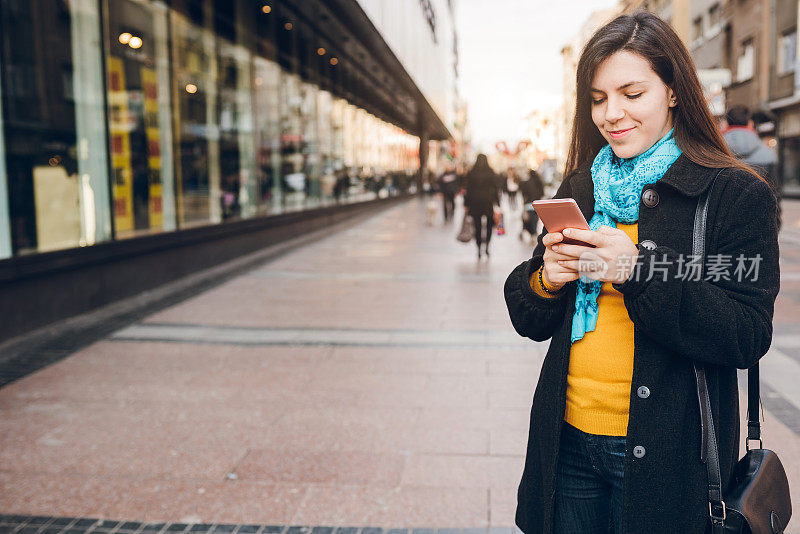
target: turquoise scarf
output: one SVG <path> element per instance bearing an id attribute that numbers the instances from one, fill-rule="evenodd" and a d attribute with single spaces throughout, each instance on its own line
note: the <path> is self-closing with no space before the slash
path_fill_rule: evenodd
<path id="1" fill-rule="evenodd" d="M 616 158 L 609 144 L 602 148 L 594 160 L 591 169 L 595 201 L 594 214 L 589 223 L 590 229 L 596 231 L 601 225 L 616 228 L 617 221 L 628 224 L 638 221 L 640 197 L 644 186 L 657 182 L 680 155 L 681 151 L 673 137 L 672 129 L 667 134 L 642 154 L 629 159 Z M 574 316 L 572 322 L 571 343 L 582 339 L 586 332 L 595 330 L 598 312 L 597 298 L 601 291 L 602 283 L 583 276 L 577 282 L 577 291 Z"/>

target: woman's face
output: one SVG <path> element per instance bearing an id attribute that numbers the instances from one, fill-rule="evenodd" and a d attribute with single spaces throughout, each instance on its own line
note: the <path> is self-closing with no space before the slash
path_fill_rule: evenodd
<path id="1" fill-rule="evenodd" d="M 601 63 L 595 73 L 591 86 L 591 108 L 593 121 L 616 155 L 621 158 L 630 158 L 645 152 L 672 128 L 671 108 L 676 105 L 674 94 L 651 67 L 649 62 L 640 55 L 627 51 L 618 51 Z"/>

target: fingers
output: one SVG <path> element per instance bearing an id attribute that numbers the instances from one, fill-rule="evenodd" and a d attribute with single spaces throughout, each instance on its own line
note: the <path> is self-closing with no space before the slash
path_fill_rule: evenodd
<path id="1" fill-rule="evenodd" d="M 563 237 L 561 233 L 556 232 L 554 233 L 547 233 L 543 238 L 543 242 L 544 246 L 549 247 L 554 244 L 562 241 Z"/>
<path id="2" fill-rule="evenodd" d="M 566 244 L 560 243 L 552 246 L 551 249 L 555 253 L 572 258 L 580 258 L 582 254 L 589 252 L 596 252 L 595 248 L 578 245 Z"/>
<path id="3" fill-rule="evenodd" d="M 566 269 L 555 263 L 553 264 L 545 265 L 543 274 L 548 283 L 560 286 L 569 282 L 576 280 L 580 277 L 580 273 L 570 269 Z"/>
<path id="4" fill-rule="evenodd" d="M 605 232 L 596 231 L 571 228 L 564 229 L 563 234 L 567 237 L 597 246 L 601 246 L 605 236 Z M 606 227 L 610 230 L 610 228 Z"/>
<path id="5" fill-rule="evenodd" d="M 579 258 L 579 256 L 572 256 L 557 252 L 550 249 L 546 249 L 543 255 L 543 262 L 556 262 L 559 260 L 570 260 Z"/>
<path id="6" fill-rule="evenodd" d="M 578 271 L 580 264 L 580 260 L 574 259 L 567 259 L 565 260 L 557 260 L 557 264 L 563 268 L 575 271 Z"/>

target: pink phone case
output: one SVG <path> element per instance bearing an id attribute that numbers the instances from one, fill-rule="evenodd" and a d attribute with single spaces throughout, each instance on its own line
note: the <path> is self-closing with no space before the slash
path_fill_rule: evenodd
<path id="1" fill-rule="evenodd" d="M 561 232 L 566 228 L 573 228 L 589 230 L 589 226 L 575 200 L 571 198 L 565 198 L 561 199 L 554 199 L 533 201 L 532 205 L 549 233 Z M 595 246 L 581 241 L 564 237 L 562 242 L 568 244 L 575 244 L 594 248 Z"/>

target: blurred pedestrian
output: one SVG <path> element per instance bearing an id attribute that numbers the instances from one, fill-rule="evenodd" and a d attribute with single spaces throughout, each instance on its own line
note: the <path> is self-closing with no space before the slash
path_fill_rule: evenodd
<path id="1" fill-rule="evenodd" d="M 335 202 L 338 203 L 342 200 L 342 197 L 346 197 L 349 183 L 349 177 L 345 168 L 341 168 L 334 171 L 335 180 L 333 188 L 333 193 Z"/>
<path id="2" fill-rule="evenodd" d="M 516 267 L 505 282 L 505 297 L 512 325 L 519 334 L 540 342 L 551 338 L 534 393 L 526 462 L 518 492 L 516 523 L 525 534 L 605 532 L 677 534 L 705 532 L 711 511 L 716 519 L 725 514 L 719 487 L 710 487 L 709 467 L 718 458 L 723 488 L 727 488 L 740 451 L 737 370 L 754 366 L 770 347 L 774 303 L 780 283 L 774 195 L 765 181 L 731 154 L 710 114 L 690 54 L 671 26 L 650 12 L 621 15 L 597 31 L 583 48 L 577 67 L 575 117 L 565 175 L 556 198 L 573 197 L 589 223 L 591 230 L 567 229 L 563 233 L 592 247 L 563 243 L 563 234 L 542 232 L 531 259 Z M 687 276 L 685 259 L 691 257 L 696 208 L 707 193 L 707 230 L 703 246 L 707 257 L 760 263 L 757 276 L 707 276 Z M 708 385 L 705 405 L 713 411 L 716 453 L 707 457 L 702 439 L 698 389 L 703 367 Z"/>
<path id="3" fill-rule="evenodd" d="M 544 186 L 540 175 L 536 170 L 532 169 L 525 175 L 523 175 L 523 180 L 519 182 L 519 187 L 522 197 L 523 206 L 522 219 L 522 228 L 520 234 L 520 239 L 524 239 L 524 233 L 527 232 L 529 236 L 536 236 L 539 218 L 532 206 L 533 201 L 541 199 L 544 195 Z"/>
<path id="4" fill-rule="evenodd" d="M 494 207 L 500 205 L 500 191 L 498 187 L 497 176 L 489 165 L 486 154 L 478 154 L 474 165 L 465 177 L 465 207 L 474 220 L 475 236 L 478 252 L 478 260 L 482 257 L 481 245 L 485 242 L 485 253 L 489 257 L 489 245 L 494 224 Z"/>
<path id="5" fill-rule="evenodd" d="M 449 163 L 445 166 L 445 170 L 439 178 L 438 183 L 439 190 L 442 195 L 444 215 L 445 222 L 450 222 L 453 218 L 455 206 L 455 197 L 459 189 L 458 179 L 453 165 Z"/>
<path id="6" fill-rule="evenodd" d="M 519 188 L 519 178 L 515 168 L 511 167 L 508 170 L 504 189 L 508 197 L 509 206 L 511 211 L 516 211 L 517 200 L 517 195 Z"/>
<path id="7" fill-rule="evenodd" d="M 736 157 L 753 167 L 756 171 L 770 183 L 776 196 L 778 204 L 777 216 L 779 230 L 781 225 L 781 190 L 777 172 L 777 164 L 778 160 L 776 152 L 765 144 L 757 134 L 749 109 L 741 104 L 730 108 L 725 117 L 728 126 L 723 133 L 724 139 Z"/>

